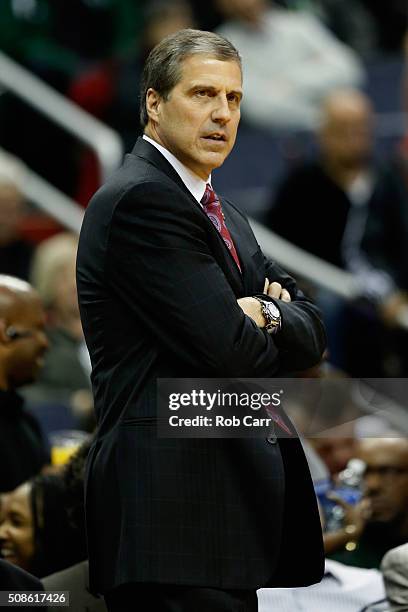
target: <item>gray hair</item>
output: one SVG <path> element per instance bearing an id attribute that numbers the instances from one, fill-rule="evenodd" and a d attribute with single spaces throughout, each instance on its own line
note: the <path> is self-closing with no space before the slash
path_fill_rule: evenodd
<path id="1" fill-rule="evenodd" d="M 146 105 L 146 95 L 149 88 L 154 89 L 163 99 L 167 99 L 171 91 L 177 84 L 181 77 L 182 62 L 189 56 L 196 54 L 205 54 L 213 56 L 217 59 L 224 61 L 236 61 L 242 72 L 242 65 L 241 58 L 236 48 L 225 38 L 215 33 L 192 29 L 183 29 L 164 38 L 150 53 L 146 61 L 141 79 L 140 102 L 140 121 L 144 128 L 148 122 L 148 115 Z"/>

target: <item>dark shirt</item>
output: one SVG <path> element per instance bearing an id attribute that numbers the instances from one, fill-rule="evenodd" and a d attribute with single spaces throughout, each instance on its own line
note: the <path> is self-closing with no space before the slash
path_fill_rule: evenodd
<path id="1" fill-rule="evenodd" d="M 271 230 L 309 252 L 341 268 L 347 268 L 342 247 L 343 238 L 352 204 L 348 194 L 332 180 L 319 161 L 306 163 L 294 169 L 282 182 L 270 207 L 266 223 Z M 386 272 L 393 278 L 396 285 L 401 288 L 408 288 L 408 203 L 406 190 L 402 183 L 397 167 L 391 164 L 386 167 L 373 166 L 372 170 L 374 178 L 373 190 L 367 202 L 367 216 L 359 247 L 371 266 Z"/>
<path id="2" fill-rule="evenodd" d="M 349 551 L 343 550 L 330 555 L 331 558 L 347 565 L 365 568 L 379 568 L 383 557 L 389 550 L 407 542 L 407 538 L 403 538 L 397 535 L 394 526 L 379 524 L 368 524 L 365 529 L 354 551 Z"/>
<path id="3" fill-rule="evenodd" d="M 14 391 L 0 391 L 0 492 L 11 491 L 31 477 L 37 474 L 45 464 L 49 462 L 49 451 L 42 435 L 40 427 L 35 418 L 23 408 L 23 399 Z"/>
<path id="4" fill-rule="evenodd" d="M 41 581 L 24 570 L 17 566 L 13 565 L 2 559 L 0 559 L 0 590 L 10 592 L 23 590 L 24 591 L 43 591 L 44 589 Z M 31 612 L 32 606 L 17 605 L 19 612 Z M 46 608 L 42 606 L 35 606 L 35 610 L 46 610 Z"/>
<path id="5" fill-rule="evenodd" d="M 311 163 L 294 169 L 280 185 L 267 220 L 267 225 L 275 232 L 304 249 L 339 267 L 343 267 L 340 246 L 351 204 L 346 194 L 327 175 L 319 163 Z"/>

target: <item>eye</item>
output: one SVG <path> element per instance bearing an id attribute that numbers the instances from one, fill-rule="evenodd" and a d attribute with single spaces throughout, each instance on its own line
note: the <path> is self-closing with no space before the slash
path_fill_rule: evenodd
<path id="1" fill-rule="evenodd" d="M 228 101 L 233 104 L 237 106 L 239 105 L 240 101 L 240 97 L 238 94 L 232 93 L 227 96 Z"/>
<path id="2" fill-rule="evenodd" d="M 14 513 L 11 513 L 9 517 L 10 522 L 13 526 L 18 527 L 20 527 L 24 525 L 24 520 L 22 516 L 18 514 Z"/>

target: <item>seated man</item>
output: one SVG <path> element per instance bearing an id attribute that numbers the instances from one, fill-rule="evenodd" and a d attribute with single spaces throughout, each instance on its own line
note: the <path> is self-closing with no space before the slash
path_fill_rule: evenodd
<path id="1" fill-rule="evenodd" d="M 408 440 L 404 438 L 368 438 L 360 441 L 358 455 L 364 462 L 366 467 L 363 479 L 364 500 L 367 504 L 368 508 L 362 528 L 356 524 L 354 532 L 349 534 L 348 540 L 354 540 L 355 545 L 333 555 L 335 559 L 349 565 L 368 568 L 379 568 L 383 557 L 387 551 L 408 541 Z"/>
<path id="2" fill-rule="evenodd" d="M 325 312 L 329 335 L 329 348 L 332 362 L 355 376 L 403 376 L 403 371 L 383 371 L 380 354 L 385 353 L 384 345 L 399 342 L 383 326 L 382 321 L 392 328 L 407 303 L 405 292 L 408 287 L 408 253 L 406 248 L 408 232 L 407 193 L 398 173 L 373 161 L 373 113 L 370 102 L 361 92 L 351 90 L 333 92 L 324 102 L 317 139 L 319 154 L 316 160 L 304 162 L 290 172 L 280 185 L 271 203 L 266 223 L 270 229 L 296 245 L 334 265 L 353 273 L 357 279 L 361 294 L 365 298 L 364 305 L 358 312 L 354 311 L 352 322 L 348 311 L 347 318 L 339 305 L 325 299 L 320 304 Z M 350 335 L 358 331 L 360 342 L 345 346 L 348 331 Z"/>
<path id="3" fill-rule="evenodd" d="M 35 380 L 43 363 L 44 354 L 49 344 L 44 330 L 45 320 L 43 308 L 38 295 L 29 284 L 16 278 L 0 275 L 0 467 L 0 492 L 10 491 L 29 478 L 38 473 L 45 464 L 49 462 L 49 452 L 37 422 L 24 408 L 22 398 L 15 392 L 18 387 Z"/>

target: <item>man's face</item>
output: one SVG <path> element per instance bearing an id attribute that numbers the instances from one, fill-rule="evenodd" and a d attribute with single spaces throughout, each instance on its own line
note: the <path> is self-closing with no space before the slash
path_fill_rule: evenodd
<path id="1" fill-rule="evenodd" d="M 9 386 L 16 387 L 33 382 L 36 378 L 44 362 L 44 354 L 48 347 L 48 341 L 45 332 L 45 314 L 39 297 L 34 293 L 17 302 L 14 306 L 12 313 L 7 322 L 8 327 L 12 327 L 19 336 L 10 340 L 7 346 L 8 351 L 7 362 L 7 375 Z"/>
<path id="2" fill-rule="evenodd" d="M 150 119 L 148 128 L 146 132 L 171 152 L 196 175 L 206 180 L 213 169 L 221 166 L 234 145 L 240 117 L 240 102 L 242 95 L 242 78 L 240 66 L 234 61 L 221 61 L 209 55 L 200 54 L 191 56 L 184 60 L 182 67 L 182 75 L 180 80 L 170 93 L 167 101 L 160 97 L 154 90 L 150 89 L 147 95 L 147 103 Z"/>
<path id="3" fill-rule="evenodd" d="M 345 167 L 352 167 L 367 161 L 372 153 L 373 145 L 373 133 L 372 118 L 370 113 L 366 107 L 360 103 L 343 107 L 334 108 L 329 111 L 320 133 L 320 144 L 324 155 L 330 160 L 339 163 Z"/>
<path id="4" fill-rule="evenodd" d="M 371 439 L 362 442 L 359 456 L 366 464 L 366 472 L 363 480 L 365 495 L 370 502 L 372 513 L 370 521 L 375 522 L 388 522 L 398 519 L 405 519 L 408 515 L 408 441 L 401 439 L 389 439 L 377 440 Z"/>
<path id="5" fill-rule="evenodd" d="M 26 570 L 30 570 L 30 566 L 34 553 L 34 542 L 32 512 L 30 506 L 30 486 L 27 482 L 11 492 L 4 495 L 0 520 L 0 554 L 5 560 Z"/>

